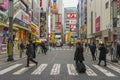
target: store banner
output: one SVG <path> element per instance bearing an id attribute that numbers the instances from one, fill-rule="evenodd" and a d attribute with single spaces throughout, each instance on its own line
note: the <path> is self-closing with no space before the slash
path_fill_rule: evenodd
<path id="1" fill-rule="evenodd" d="M 39 27 L 38 27 L 34 24 L 33 23 L 30 25 L 31 29 L 31 33 L 34 35 L 38 36 L 39 34 Z"/>
<path id="2" fill-rule="evenodd" d="M 95 24 L 96 28 L 96 32 L 99 32 L 100 30 L 100 16 L 96 18 L 96 26 Z"/>
<path id="3" fill-rule="evenodd" d="M 42 0 L 40 0 L 40 7 L 42 7 Z"/>

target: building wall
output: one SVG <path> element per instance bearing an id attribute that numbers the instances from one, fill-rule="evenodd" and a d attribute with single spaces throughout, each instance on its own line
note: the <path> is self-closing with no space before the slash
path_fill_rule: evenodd
<path id="1" fill-rule="evenodd" d="M 97 33 L 96 30 L 96 21 L 95 23 L 96 19 L 97 18 L 100 16 L 100 31 L 102 31 L 106 30 L 107 27 L 110 27 L 110 0 L 87 0 L 87 38 L 93 37 L 90 35 L 93 33 Z M 91 17 L 91 12 L 93 12 L 93 19 Z M 91 25 L 91 20 L 93 20 L 93 25 L 92 27 Z M 108 1 L 108 8 L 106 8 L 106 4 Z M 90 29 L 93 27 L 93 30 Z"/>

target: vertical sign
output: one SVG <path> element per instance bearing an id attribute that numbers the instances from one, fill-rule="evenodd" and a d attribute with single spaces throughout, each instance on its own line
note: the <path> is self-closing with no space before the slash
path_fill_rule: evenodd
<path id="1" fill-rule="evenodd" d="M 96 18 L 96 32 L 99 32 L 100 30 L 100 16 Z"/>
<path id="2" fill-rule="evenodd" d="M 42 7 L 42 0 L 40 0 L 40 7 Z"/>

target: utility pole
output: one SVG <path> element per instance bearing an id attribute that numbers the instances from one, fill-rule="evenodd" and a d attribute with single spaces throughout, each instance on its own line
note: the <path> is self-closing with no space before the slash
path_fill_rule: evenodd
<path id="1" fill-rule="evenodd" d="M 13 57 L 13 0 L 9 0 L 9 33 L 10 37 L 9 35 L 8 46 L 8 57 L 7 61 L 13 61 L 14 60 Z"/>

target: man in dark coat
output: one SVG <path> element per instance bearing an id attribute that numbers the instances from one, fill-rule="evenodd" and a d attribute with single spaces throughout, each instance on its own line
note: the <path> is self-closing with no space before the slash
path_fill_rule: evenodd
<path id="1" fill-rule="evenodd" d="M 105 44 L 101 44 L 100 48 L 99 46 L 100 53 L 99 58 L 99 62 L 98 64 L 99 66 L 102 60 L 105 62 L 105 64 L 104 66 L 106 66 L 106 55 L 107 50 L 105 46 L 103 45 Z"/>
<path id="2" fill-rule="evenodd" d="M 93 61 L 96 60 L 95 51 L 96 53 L 96 44 L 94 42 L 90 45 L 90 49 L 92 56 Z"/>
<path id="3" fill-rule="evenodd" d="M 30 42 L 29 40 L 29 43 L 26 48 L 27 48 L 26 52 L 27 58 L 27 66 L 25 67 L 29 67 L 29 61 L 31 61 L 35 63 L 37 67 L 38 62 L 34 60 L 33 61 L 34 51 L 34 47 L 31 40 Z"/>
<path id="4" fill-rule="evenodd" d="M 80 62 L 82 63 L 84 61 L 83 50 L 83 46 L 79 43 L 77 43 L 76 48 L 75 55 L 74 56 L 74 60 L 76 61 L 76 65 L 79 61 Z"/>

